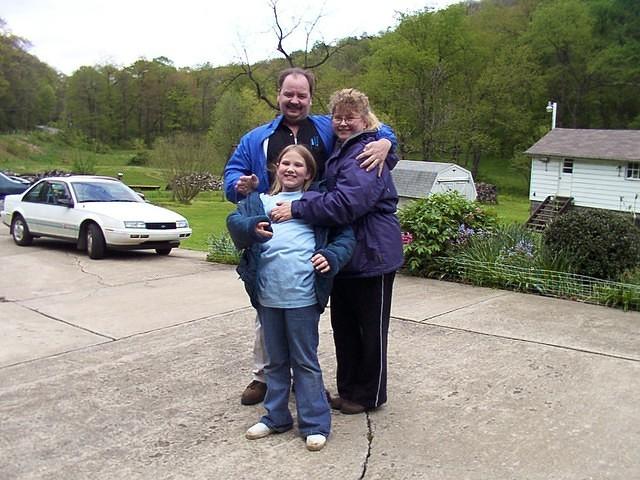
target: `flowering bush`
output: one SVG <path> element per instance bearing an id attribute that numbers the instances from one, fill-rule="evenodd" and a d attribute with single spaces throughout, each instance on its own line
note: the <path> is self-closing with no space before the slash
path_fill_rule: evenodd
<path id="1" fill-rule="evenodd" d="M 457 192 L 450 192 L 442 194 L 434 194 L 425 199 L 420 199 L 412 202 L 399 211 L 399 217 L 401 226 L 405 232 L 411 236 L 411 241 L 405 244 L 405 265 L 409 272 L 423 274 L 428 273 L 433 258 L 443 254 L 459 242 L 464 242 L 466 238 L 479 231 L 490 231 L 495 225 L 495 217 L 481 208 L 479 204 L 466 199 Z"/>
<path id="2" fill-rule="evenodd" d="M 531 239 L 522 238 L 515 241 L 515 243 L 503 245 L 495 261 L 498 263 L 510 265 L 527 267 L 532 266 L 535 262 L 535 255 L 540 249 L 533 243 L 535 242 Z"/>
<path id="3" fill-rule="evenodd" d="M 458 242 L 446 254 L 460 262 L 479 262 L 489 264 L 500 264 L 526 268 L 536 268 L 566 272 L 570 271 L 563 255 L 551 251 L 543 246 L 540 234 L 529 230 L 523 225 L 515 224 L 497 225 L 492 231 L 480 234 L 476 233 L 470 236 L 464 243 Z M 444 274 L 452 273 L 445 269 L 439 272 Z"/>

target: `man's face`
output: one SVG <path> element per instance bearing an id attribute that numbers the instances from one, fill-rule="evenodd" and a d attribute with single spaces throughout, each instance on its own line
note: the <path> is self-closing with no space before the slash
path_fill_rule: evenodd
<path id="1" fill-rule="evenodd" d="M 294 75 L 286 76 L 277 98 L 279 108 L 287 123 L 295 124 L 305 119 L 309 115 L 311 104 L 311 95 L 308 81 L 304 75 Z"/>

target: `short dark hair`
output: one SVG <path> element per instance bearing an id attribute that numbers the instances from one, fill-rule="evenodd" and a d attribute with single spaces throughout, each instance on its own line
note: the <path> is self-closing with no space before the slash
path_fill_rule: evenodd
<path id="1" fill-rule="evenodd" d="M 280 72 L 278 79 L 277 88 L 279 93 L 285 80 L 288 76 L 293 75 L 299 75 L 304 76 L 307 80 L 309 84 L 309 88 L 310 94 L 312 97 L 315 87 L 315 76 L 311 70 L 304 69 L 297 67 L 291 67 L 293 68 L 288 68 Z"/>

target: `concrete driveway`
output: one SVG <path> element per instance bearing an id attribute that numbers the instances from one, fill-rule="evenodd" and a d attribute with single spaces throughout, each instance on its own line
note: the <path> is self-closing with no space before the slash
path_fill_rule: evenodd
<path id="1" fill-rule="evenodd" d="M 640 479 L 640 314 L 577 303 L 399 275 L 395 286 L 389 352 L 389 403 L 375 412 L 351 417 L 333 412 L 333 433 L 323 452 L 309 453 L 295 430 L 256 441 L 245 440 L 243 432 L 261 416 L 262 406 L 241 407 L 238 397 L 249 379 L 254 314 L 232 267 L 204 262 L 204 254 L 176 249 L 167 258 L 150 253 L 118 253 L 98 262 L 66 245 L 46 242 L 23 248 L 14 245 L 5 226 L 0 226 L 0 479 L 272 479 L 297 478 L 376 479 Z M 334 392 L 335 362 L 327 315 L 322 318 L 320 355 L 327 387 Z"/>

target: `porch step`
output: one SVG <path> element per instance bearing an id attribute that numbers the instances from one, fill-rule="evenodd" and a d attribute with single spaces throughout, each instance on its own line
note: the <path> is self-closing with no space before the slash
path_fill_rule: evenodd
<path id="1" fill-rule="evenodd" d="M 527 221 L 526 226 L 528 229 L 536 231 L 543 231 L 555 218 L 568 210 L 572 204 L 573 197 L 547 196 L 543 202 L 538 206 Z"/>

